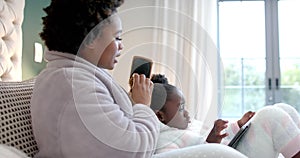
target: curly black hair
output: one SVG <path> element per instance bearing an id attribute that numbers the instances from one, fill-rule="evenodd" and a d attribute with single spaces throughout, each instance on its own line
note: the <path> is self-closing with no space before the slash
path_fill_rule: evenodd
<path id="1" fill-rule="evenodd" d="M 40 35 L 41 39 L 44 40 L 45 44 L 49 50 L 53 50 L 68 53 L 74 54 L 76 55 L 79 48 L 86 35 L 100 22 L 107 18 L 114 13 L 117 12 L 117 8 L 122 4 L 123 4 L 124 0 L 52 0 L 50 5 L 44 9 L 47 15 L 42 18 L 44 27 Z"/>
<path id="2" fill-rule="evenodd" d="M 159 74 L 153 74 L 151 77 L 151 81 L 154 83 L 168 84 L 168 80 L 166 76 L 165 78 L 165 75 Z"/>

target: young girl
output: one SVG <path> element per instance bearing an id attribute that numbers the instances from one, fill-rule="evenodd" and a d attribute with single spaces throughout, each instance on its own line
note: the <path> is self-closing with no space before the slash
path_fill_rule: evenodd
<path id="1" fill-rule="evenodd" d="M 300 117 L 296 110 L 289 105 L 285 104 L 277 104 L 273 106 L 269 106 L 262 109 L 256 114 L 250 111 L 244 114 L 242 118 L 235 123 L 230 124 L 228 128 L 227 127 L 228 121 L 220 120 L 216 120 L 213 128 L 206 139 L 194 132 L 186 130 L 190 119 L 188 113 L 184 108 L 185 101 L 182 92 L 175 87 L 169 84 L 164 76 L 159 74 L 160 75 L 153 75 L 151 79 L 155 84 L 153 89 L 151 107 L 155 112 L 157 116 L 162 123 L 156 153 L 160 153 L 184 147 L 207 143 L 220 143 L 223 138 L 231 139 L 237 132 L 240 127 L 253 117 L 251 128 L 241 141 L 237 149 L 248 157 L 278 157 L 279 153 L 281 153 L 286 157 L 300 157 Z M 222 130 L 226 129 L 226 133 L 222 134 Z M 164 84 L 160 84 L 163 80 Z"/>

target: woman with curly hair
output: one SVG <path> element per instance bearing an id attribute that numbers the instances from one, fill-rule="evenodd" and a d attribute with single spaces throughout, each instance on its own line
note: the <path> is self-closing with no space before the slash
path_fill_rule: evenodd
<path id="1" fill-rule="evenodd" d="M 33 129 L 39 150 L 36 157 L 54 157 L 58 158 L 67 157 L 73 158 L 80 157 L 116 157 L 120 158 L 145 157 L 151 157 L 156 144 L 159 131 L 158 121 L 150 108 L 151 95 L 153 83 L 142 75 L 134 75 L 134 86 L 132 92 L 132 97 L 136 104 L 132 106 L 131 102 L 126 93 L 106 71 L 114 68 L 123 46 L 121 40 L 121 21 L 117 13 L 117 8 L 122 4 L 124 0 L 52 0 L 51 4 L 43 10 L 48 14 L 43 18 L 43 29 L 40 35 L 48 49 L 45 53 L 45 58 L 48 62 L 46 67 L 37 77 L 31 101 L 32 105 L 31 110 Z"/>
<path id="2" fill-rule="evenodd" d="M 124 0 L 52 0 L 51 4 L 44 9 L 47 15 L 43 19 L 43 30 L 40 35 L 47 47 L 45 58 L 48 62 L 46 68 L 37 76 L 31 101 L 31 111 L 33 131 L 39 151 L 34 157 L 75 158 L 82 158 L 86 157 L 97 158 L 107 157 L 120 158 L 146 158 L 153 157 L 159 133 L 159 121 L 150 107 L 153 83 L 143 75 L 134 74 L 131 98 L 134 103 L 133 105 L 128 95 L 106 70 L 110 70 L 114 68 L 123 46 L 121 42 L 121 21 L 117 13 L 117 8 L 122 4 Z M 213 150 L 200 149 L 192 150 L 206 155 L 218 153 L 231 157 L 236 156 L 243 157 L 240 153 L 220 146 L 208 147 Z M 172 153 L 168 155 L 158 155 L 154 157 L 172 157 Z M 183 150 L 178 152 L 185 154 Z"/>

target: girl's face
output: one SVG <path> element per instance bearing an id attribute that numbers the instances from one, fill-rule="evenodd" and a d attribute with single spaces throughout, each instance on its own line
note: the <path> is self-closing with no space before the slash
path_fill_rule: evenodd
<path id="1" fill-rule="evenodd" d="M 121 21 L 119 17 L 120 16 L 114 15 L 111 18 L 111 22 L 108 27 L 106 27 L 103 31 L 100 39 L 102 44 L 104 40 L 109 42 L 106 42 L 106 46 L 104 50 L 100 50 L 102 49 L 100 47 L 99 50 L 103 51 L 98 62 L 97 66 L 103 68 L 111 70 L 115 67 L 114 66 L 118 61 L 119 60 L 115 59 L 121 55 L 120 52 L 123 48 L 123 45 L 121 41 L 121 34 L 122 30 Z"/>
<path id="2" fill-rule="evenodd" d="M 188 113 L 184 108 L 185 101 L 182 94 L 178 89 L 177 91 L 172 94 L 171 93 L 169 97 L 172 98 L 165 102 L 163 113 L 162 111 L 162 118 L 164 119 L 160 120 L 167 125 L 171 127 L 182 129 L 186 129 L 188 127 L 188 123 L 190 123 L 190 118 Z"/>

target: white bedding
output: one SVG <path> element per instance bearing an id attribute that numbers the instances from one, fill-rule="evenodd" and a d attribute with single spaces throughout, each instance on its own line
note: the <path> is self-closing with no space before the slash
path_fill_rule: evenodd
<path id="1" fill-rule="evenodd" d="M 29 158 L 26 154 L 19 150 L 11 146 L 3 145 L 5 144 L 0 144 L 0 158 Z"/>

